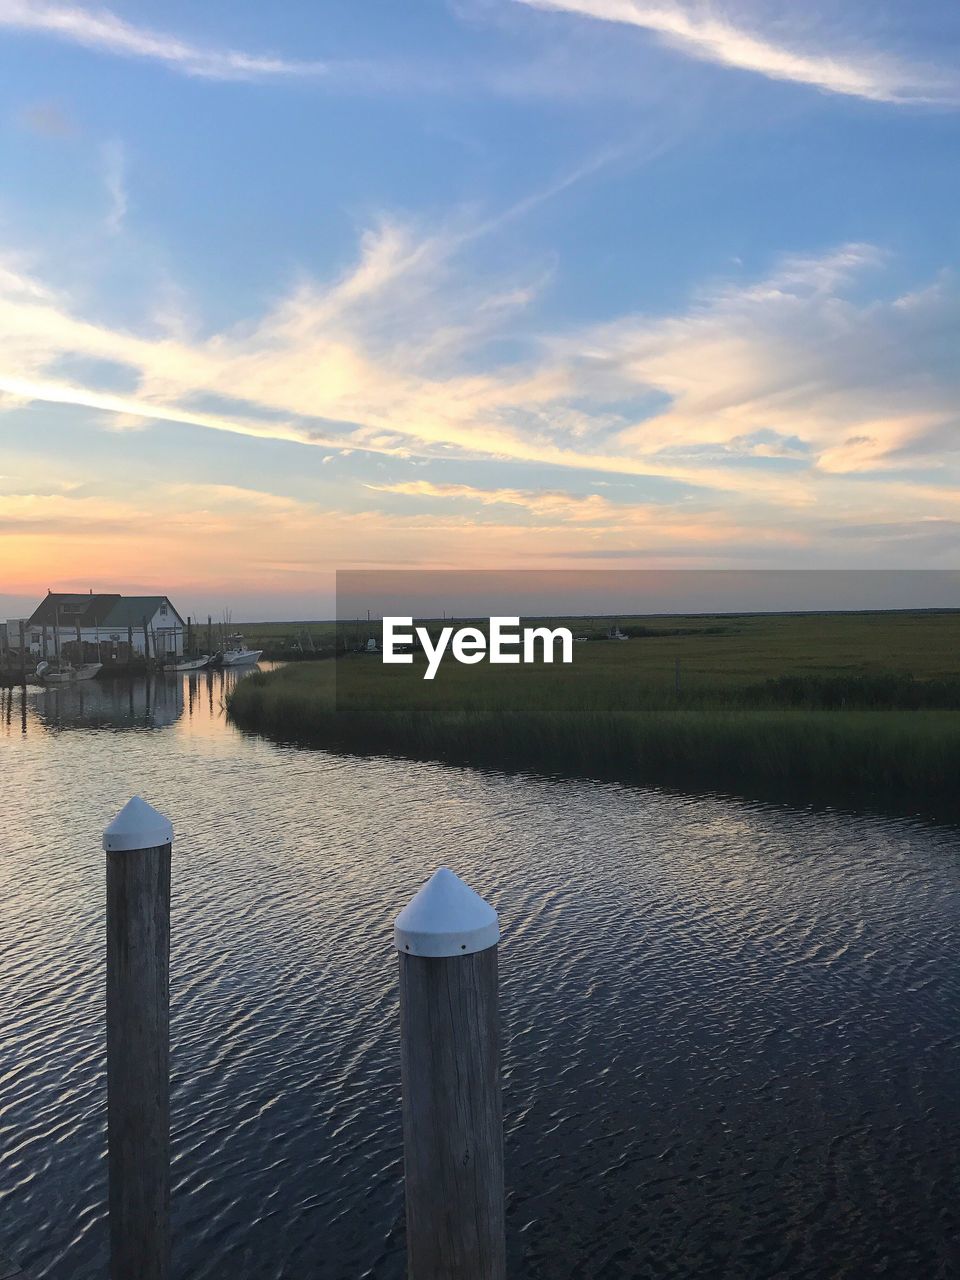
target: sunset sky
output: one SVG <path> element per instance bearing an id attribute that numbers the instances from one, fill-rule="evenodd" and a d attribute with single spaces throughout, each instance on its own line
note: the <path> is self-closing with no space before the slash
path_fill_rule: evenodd
<path id="1" fill-rule="evenodd" d="M 951 0 L 370 0 L 202 0 L 87 7 L 34 0 L 0 1 L 0 618 L 30 611 L 45 589 L 168 593 L 184 615 L 232 609 L 235 618 L 324 616 L 337 568 L 583 568 L 960 567 L 960 6 Z"/>

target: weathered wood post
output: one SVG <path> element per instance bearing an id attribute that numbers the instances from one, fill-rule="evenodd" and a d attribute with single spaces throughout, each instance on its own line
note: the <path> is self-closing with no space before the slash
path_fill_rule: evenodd
<path id="1" fill-rule="evenodd" d="M 134 796 L 105 830 L 107 909 L 107 1019 L 108 1159 L 111 1280 L 168 1280 L 170 1264 L 169 1033 L 169 978 L 171 823 L 140 798 Z"/>
<path id="2" fill-rule="evenodd" d="M 23 620 L 20 620 L 19 625 L 20 672 L 21 678 L 21 684 L 26 684 L 26 639 L 25 624 Z"/>
<path id="3" fill-rule="evenodd" d="M 503 1133 L 497 991 L 498 918 L 494 909 L 447 868 L 440 868 L 397 917 L 394 942 L 399 953 L 401 1054 L 408 1269 L 409 1280 L 505 1280 Z"/>

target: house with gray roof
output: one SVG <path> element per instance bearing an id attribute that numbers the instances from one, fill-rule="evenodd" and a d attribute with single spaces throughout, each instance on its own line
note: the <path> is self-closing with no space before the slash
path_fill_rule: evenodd
<path id="1" fill-rule="evenodd" d="M 80 644 L 85 660 L 124 661 L 128 655 L 135 657 L 167 658 L 182 655 L 186 628 L 184 620 L 166 595 L 126 596 L 115 593 L 49 593 L 26 622 L 27 641 L 30 652 L 40 657 L 52 658 L 63 651 L 64 646 Z M 100 655 L 96 659 L 91 652 L 91 646 Z"/>

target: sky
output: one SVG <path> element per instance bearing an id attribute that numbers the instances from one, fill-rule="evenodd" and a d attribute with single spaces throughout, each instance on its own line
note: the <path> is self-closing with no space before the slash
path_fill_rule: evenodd
<path id="1" fill-rule="evenodd" d="M 168 593 L 182 614 L 296 619 L 329 615 L 335 569 L 958 569 L 960 558 L 960 6 L 938 0 L 408 0 L 122 2 L 107 8 L 32 0 L 0 0 L 0 617 L 29 612 L 46 589 Z"/>

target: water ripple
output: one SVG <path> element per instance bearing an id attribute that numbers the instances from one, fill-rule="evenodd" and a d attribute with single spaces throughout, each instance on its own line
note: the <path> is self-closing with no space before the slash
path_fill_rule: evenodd
<path id="1" fill-rule="evenodd" d="M 106 1260 L 102 826 L 132 793 L 142 791 L 175 822 L 172 979 L 173 1198 L 177 1275 L 194 1280 L 400 1279 L 404 1252 L 395 958 L 390 947 L 391 918 L 438 863 L 449 863 L 500 908 L 510 1275 L 531 1280 L 594 1277 L 767 1277 L 952 1276 L 958 1273 L 960 974 L 954 952 L 960 902 L 960 840 L 952 827 L 584 783 L 298 751 L 241 736 L 223 722 L 220 685 L 184 682 L 158 691 L 29 692 L 25 733 L 16 691 L 0 709 L 0 903 L 0 1245 L 48 1280 L 99 1280 Z"/>

